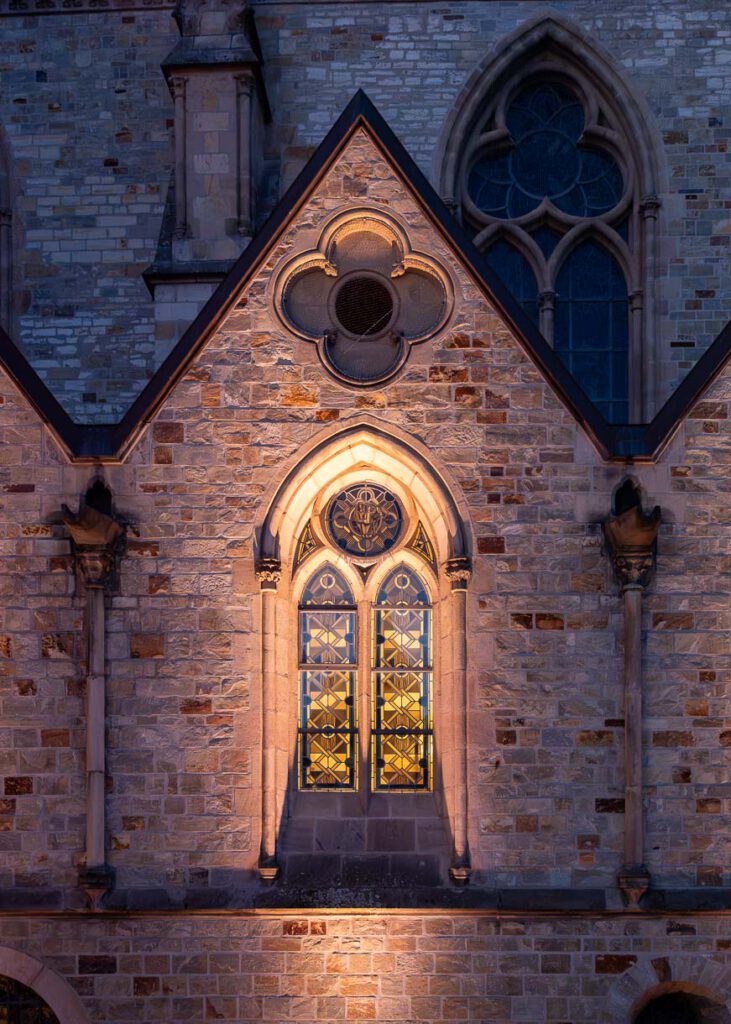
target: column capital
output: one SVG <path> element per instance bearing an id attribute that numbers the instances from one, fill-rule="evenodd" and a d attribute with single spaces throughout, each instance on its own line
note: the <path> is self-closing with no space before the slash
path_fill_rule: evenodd
<path id="1" fill-rule="evenodd" d="M 538 304 L 539 310 L 547 309 L 554 310 L 556 293 L 552 290 L 544 290 L 538 293 Z"/>
<path id="2" fill-rule="evenodd" d="M 445 564 L 445 573 L 452 586 L 452 590 L 467 590 L 472 574 L 472 559 L 467 556 L 457 556 L 447 560 Z"/>
<path id="3" fill-rule="evenodd" d="M 253 95 L 254 85 L 254 81 L 252 73 L 248 71 L 235 75 L 235 79 L 237 96 L 249 96 Z"/>
<path id="4" fill-rule="evenodd" d="M 77 515 L 66 506 L 62 505 L 63 519 L 71 537 L 73 553 L 77 569 L 83 577 L 88 587 L 105 588 L 110 582 L 125 532 L 125 528 L 112 517 L 87 505 L 82 505 Z"/>
<path id="5" fill-rule="evenodd" d="M 602 524 L 608 550 L 611 556 L 616 577 L 623 591 L 629 589 L 645 589 L 650 583 L 655 568 L 656 540 L 661 520 L 661 509 L 656 505 L 649 515 L 644 513 L 638 503 L 616 515 L 612 515 Z"/>
<path id="6" fill-rule="evenodd" d="M 255 567 L 255 574 L 257 579 L 260 583 L 262 591 L 269 590 L 276 590 L 281 578 L 281 563 L 279 559 L 271 557 L 259 559 Z"/>
<path id="7" fill-rule="evenodd" d="M 661 200 L 656 194 L 649 194 L 641 198 L 640 205 L 640 211 L 643 218 L 649 218 L 656 219 L 661 205 Z"/>

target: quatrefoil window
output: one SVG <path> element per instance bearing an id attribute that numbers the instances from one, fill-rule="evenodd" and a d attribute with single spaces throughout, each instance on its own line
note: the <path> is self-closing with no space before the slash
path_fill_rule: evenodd
<path id="1" fill-rule="evenodd" d="M 483 154 L 473 164 L 468 175 L 468 193 L 478 209 L 495 218 L 512 219 L 528 215 L 546 199 L 559 210 L 575 218 L 596 216 L 614 208 L 623 197 L 624 185 L 622 173 L 616 162 L 606 151 L 580 142 L 586 123 L 582 104 L 572 91 L 558 83 L 539 83 L 522 89 L 508 107 L 504 121 L 513 146 L 499 154 Z"/>
<path id="2" fill-rule="evenodd" d="M 443 327 L 451 310 L 451 290 L 448 275 L 432 257 L 413 251 L 405 232 L 392 218 L 370 209 L 339 216 L 325 228 L 317 247 L 293 258 L 276 278 L 275 307 L 286 326 L 304 339 L 315 343 L 324 366 L 339 380 L 362 387 L 385 383 L 404 365 L 412 345 L 429 339 Z"/>

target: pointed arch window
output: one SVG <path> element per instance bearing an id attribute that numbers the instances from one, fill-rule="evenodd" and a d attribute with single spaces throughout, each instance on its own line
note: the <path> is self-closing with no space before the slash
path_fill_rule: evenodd
<path id="1" fill-rule="evenodd" d="M 370 689 L 370 763 L 368 775 L 372 792 L 423 791 L 432 789 L 432 607 L 427 586 L 418 574 L 404 563 L 397 566 L 382 580 L 372 605 L 360 602 L 361 628 L 370 633 L 370 642 L 358 644 L 358 610 L 352 590 L 342 574 L 329 562 L 314 572 L 305 585 L 299 603 L 299 676 L 300 698 L 299 748 L 299 789 L 304 790 L 352 790 L 358 787 L 357 755 L 359 732 L 357 712 L 360 698 Z"/>
<path id="2" fill-rule="evenodd" d="M 373 613 L 373 709 L 371 772 L 373 790 L 416 790 L 429 788 L 432 757 L 431 685 L 432 667 L 431 603 L 425 585 L 413 570 L 403 565 L 393 570 L 386 578 L 379 589 Z"/>
<path id="3" fill-rule="evenodd" d="M 463 219 L 475 232 L 475 243 L 485 254 L 489 263 L 606 418 L 616 423 L 642 419 L 648 412 L 648 382 L 643 381 L 643 366 L 651 366 L 652 318 L 644 310 L 651 301 L 657 201 L 650 191 L 644 199 L 640 189 L 646 172 L 636 131 L 628 132 L 618 93 L 569 55 L 549 47 L 520 53 L 471 103 L 470 120 L 464 122 L 461 154 L 454 166 L 454 195 Z"/>
<path id="4" fill-rule="evenodd" d="M 342 575 L 332 565 L 326 565 L 311 576 L 303 591 L 299 608 L 300 714 L 299 737 L 299 785 L 301 789 L 351 789 L 356 782 L 355 741 L 357 727 L 355 693 L 357 665 L 357 614 L 352 591 Z"/>

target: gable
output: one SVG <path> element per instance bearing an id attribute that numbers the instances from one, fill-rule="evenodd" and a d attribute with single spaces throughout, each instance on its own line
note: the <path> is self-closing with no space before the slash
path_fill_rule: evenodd
<path id="1" fill-rule="evenodd" d="M 415 230 L 423 232 L 418 219 L 440 238 L 452 261 L 480 292 L 511 336 L 593 441 L 603 458 L 653 458 L 699 395 L 725 364 L 731 344 L 731 326 L 721 334 L 649 425 L 611 425 L 606 422 L 553 351 L 488 266 L 364 94 L 357 93 L 274 212 L 119 423 L 89 426 L 73 423 L 7 336 L 0 338 L 3 365 L 75 460 L 116 460 L 124 457 L 207 342 L 225 322 L 258 272 L 275 264 L 276 248 L 313 198 L 324 207 L 355 201 L 363 185 L 356 174 L 341 173 L 341 193 L 327 197 L 327 182 L 339 163 L 344 172 L 353 156 L 358 159 L 358 146 L 369 145 L 383 169 L 381 202 L 400 200 L 403 192 L 413 205 Z"/>

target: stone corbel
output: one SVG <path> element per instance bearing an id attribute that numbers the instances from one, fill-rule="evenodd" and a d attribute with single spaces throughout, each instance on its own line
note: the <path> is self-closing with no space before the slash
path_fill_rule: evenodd
<path id="1" fill-rule="evenodd" d="M 453 690 L 452 710 L 454 726 L 453 746 L 454 752 L 454 819 L 452 823 L 453 843 L 453 862 L 448 871 L 454 884 L 463 886 L 468 883 L 471 872 L 468 829 L 468 735 L 467 636 L 467 592 L 472 573 L 472 563 L 469 557 L 460 556 L 448 559 L 445 565 L 445 573 L 451 585 L 451 602 L 453 637 Z"/>
<path id="2" fill-rule="evenodd" d="M 615 573 L 623 594 L 624 667 L 625 797 L 624 863 L 617 881 L 628 906 L 636 907 L 651 883 L 650 874 L 644 863 L 644 824 L 642 800 L 642 680 L 641 635 L 642 595 L 650 583 L 655 568 L 656 540 L 661 518 L 661 509 L 657 505 L 649 515 L 642 512 L 638 490 L 630 484 L 624 486 L 617 495 L 624 495 L 624 509 L 604 522 L 604 535 Z"/>
<path id="3" fill-rule="evenodd" d="M 86 683 L 86 769 L 87 773 L 86 846 L 85 866 L 79 876 L 79 884 L 86 892 L 92 909 L 98 909 L 104 895 L 113 885 L 112 873 L 106 862 L 105 833 L 105 715 L 106 694 L 105 663 L 105 592 L 114 576 L 114 571 L 124 537 L 124 527 L 110 516 L 87 505 L 82 505 L 77 515 L 63 505 L 64 522 L 70 534 L 77 573 L 86 586 L 85 631 L 88 645 Z"/>
<path id="4" fill-rule="evenodd" d="M 276 762 L 275 730 L 276 703 L 272 698 L 276 691 L 276 591 L 281 578 L 281 562 L 275 558 L 262 558 L 256 565 L 255 573 L 261 588 L 262 688 L 262 730 L 261 734 L 262 752 L 261 770 L 262 784 L 261 844 L 258 870 L 261 880 L 267 884 L 274 883 L 279 873 L 277 858 Z"/>

